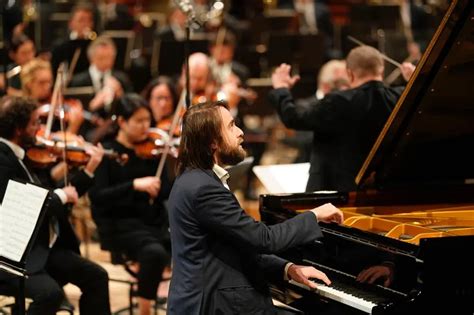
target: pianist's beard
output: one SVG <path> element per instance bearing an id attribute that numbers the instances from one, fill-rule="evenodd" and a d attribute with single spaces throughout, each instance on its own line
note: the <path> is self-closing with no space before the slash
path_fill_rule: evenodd
<path id="1" fill-rule="evenodd" d="M 244 160 L 247 155 L 246 151 L 244 150 L 240 144 L 237 144 L 234 148 L 225 141 L 222 141 L 221 148 L 220 146 L 219 153 L 219 160 L 222 164 L 227 165 L 234 165 Z"/>

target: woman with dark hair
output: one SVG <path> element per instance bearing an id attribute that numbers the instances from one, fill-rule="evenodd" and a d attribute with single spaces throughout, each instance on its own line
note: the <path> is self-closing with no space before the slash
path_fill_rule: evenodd
<path id="1" fill-rule="evenodd" d="M 173 115 L 178 103 L 178 96 L 173 84 L 172 80 L 168 77 L 164 76 L 160 76 L 149 83 L 142 92 L 142 96 L 148 101 L 150 106 L 155 124 L 158 124 L 164 120 L 172 120 Z"/>
<path id="2" fill-rule="evenodd" d="M 162 274 L 166 266 L 170 266 L 170 249 L 167 212 L 163 202 L 168 197 L 171 186 L 165 171 L 160 179 L 155 176 L 159 160 L 155 159 L 143 159 L 135 154 L 136 146 L 147 138 L 151 120 L 151 111 L 146 101 L 137 94 L 127 94 L 116 103 L 116 112 L 118 132 L 115 138 L 109 142 L 104 143 L 104 147 L 112 149 L 121 154 L 127 154 L 129 158 L 125 165 L 112 160 L 103 160 L 96 172 L 96 183 L 89 193 L 93 218 L 97 225 L 102 248 L 125 256 L 139 263 L 138 280 L 138 290 L 140 314 L 149 314 L 151 301 L 156 299 L 158 285 L 162 279 Z"/>
<path id="3" fill-rule="evenodd" d="M 10 58 L 13 62 L 7 66 L 8 90 L 6 91 L 8 95 L 21 95 L 22 83 L 20 76 L 20 71 L 21 67 L 27 63 L 35 58 L 36 52 L 35 44 L 29 37 L 22 33 L 14 36 L 12 39 L 9 49 L 8 54 Z"/>

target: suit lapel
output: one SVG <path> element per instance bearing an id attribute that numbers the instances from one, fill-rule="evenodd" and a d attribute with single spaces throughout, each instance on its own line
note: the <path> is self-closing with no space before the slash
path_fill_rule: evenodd
<path id="1" fill-rule="evenodd" d="M 5 143 L 0 143 L 0 150 L 4 152 L 7 156 L 7 159 L 13 164 L 17 174 L 16 174 L 20 180 L 21 179 L 29 181 L 31 179 L 30 178 L 27 172 L 24 167 L 20 164 L 20 162 L 18 158 L 11 149 L 12 148 L 8 147 Z M 34 181 L 35 183 L 35 175 L 31 174 Z"/>

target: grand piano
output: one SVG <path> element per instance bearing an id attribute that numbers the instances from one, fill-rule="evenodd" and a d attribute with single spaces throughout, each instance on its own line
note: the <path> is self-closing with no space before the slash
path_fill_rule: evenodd
<path id="1" fill-rule="evenodd" d="M 474 314 L 474 82 L 474 1 L 470 0 L 453 1 L 405 90 L 368 156 L 355 180 L 358 188 L 351 192 L 319 192 L 260 196 L 260 209 L 262 220 L 268 224 L 275 224 L 329 201 L 344 210 L 345 220 L 341 225 L 320 223 L 324 236 L 321 240 L 278 254 L 296 263 L 313 266 L 325 272 L 332 281 L 332 286 L 320 285 L 315 291 L 293 282 L 271 284 L 275 298 L 308 314 Z"/>

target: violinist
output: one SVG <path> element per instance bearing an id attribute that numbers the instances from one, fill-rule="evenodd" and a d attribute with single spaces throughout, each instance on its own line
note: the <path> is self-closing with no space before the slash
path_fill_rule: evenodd
<path id="1" fill-rule="evenodd" d="M 168 179 L 167 172 L 163 172 L 160 179 L 155 176 L 160 159 L 142 159 L 135 152 L 136 147 L 147 138 L 151 122 L 151 111 L 146 101 L 137 94 L 127 94 L 116 103 L 116 122 L 118 129 L 115 139 L 104 143 L 105 148 L 113 149 L 120 153 L 126 153 L 129 157 L 128 162 L 122 165 L 112 160 L 104 159 L 96 172 L 96 183 L 89 193 L 93 218 L 97 226 L 102 248 L 125 255 L 139 264 L 138 279 L 138 285 L 139 307 L 141 315 L 149 314 L 151 302 L 155 300 L 158 286 L 162 279 L 162 274 L 166 267 L 170 265 L 170 245 L 168 227 L 168 217 L 164 202 L 168 197 L 171 185 Z"/>
<path id="2" fill-rule="evenodd" d="M 177 106 L 178 98 L 174 85 L 170 78 L 163 76 L 161 76 L 156 79 L 152 80 L 145 88 L 142 93 L 142 95 L 148 102 L 152 112 L 153 125 L 168 132 L 172 121 L 174 112 Z"/>
<path id="3" fill-rule="evenodd" d="M 208 101 L 216 100 L 217 87 L 210 68 L 210 62 L 209 58 L 206 54 L 199 52 L 189 55 L 189 68 L 190 82 L 189 86 L 190 90 L 191 105 Z M 186 83 L 186 76 L 185 69 L 183 66 L 183 69 L 179 84 L 181 92 L 180 102 L 184 103 Z"/>
<path id="4" fill-rule="evenodd" d="M 32 60 L 23 66 L 20 74 L 21 80 L 23 84 L 22 89 L 24 96 L 31 98 L 37 101 L 42 105 L 51 103 L 53 80 L 53 76 L 50 63 L 46 61 L 37 58 Z M 82 104 L 79 102 L 74 102 L 74 106 L 70 106 L 68 112 L 68 118 L 67 131 L 73 134 L 77 134 L 84 119 L 83 118 Z"/>
<path id="5" fill-rule="evenodd" d="M 108 283 L 107 272 L 100 266 L 80 256 L 78 241 L 68 220 L 68 212 L 65 205 L 75 203 L 81 193 L 93 179 L 85 177 L 76 182 L 74 186 L 69 186 L 50 190 L 49 194 L 51 198 L 46 208 L 46 216 L 41 225 L 31 251 L 27 260 L 26 268 L 28 276 L 25 280 L 25 294 L 34 301 L 29 305 L 28 314 L 35 315 L 51 315 L 55 314 L 64 298 L 64 293 L 60 286 L 71 283 L 79 287 L 82 293 L 79 304 L 81 314 L 110 314 Z M 0 100 L 0 203 L 3 198 L 9 179 L 18 180 L 29 183 L 44 185 L 24 161 L 25 151 L 34 143 L 36 134 L 40 126 L 36 103 L 25 98 L 6 96 Z M 0 284 L 11 289 L 18 289 L 18 279 L 0 271 Z"/>
<path id="6" fill-rule="evenodd" d="M 120 71 L 113 69 L 117 52 L 115 45 L 111 38 L 104 36 L 100 36 L 93 41 L 89 46 L 87 50 L 87 54 L 90 64 L 87 70 L 78 73 L 73 76 L 69 86 L 73 87 L 92 86 L 95 93 L 95 97 L 89 104 L 85 104 L 86 109 L 96 112 L 100 112 L 105 116 L 110 115 L 111 105 L 113 100 L 120 97 L 125 92 L 131 92 L 132 85 L 127 75 Z"/>
<path id="7" fill-rule="evenodd" d="M 9 57 L 13 62 L 7 66 L 7 71 L 6 75 L 8 79 L 8 87 L 7 95 L 21 95 L 21 88 L 22 86 L 20 78 L 20 70 L 22 66 L 34 58 L 36 53 L 36 49 L 34 43 L 29 37 L 22 33 L 13 36 L 12 41 L 9 48 Z M 5 74 L 1 74 L 2 78 Z"/>

